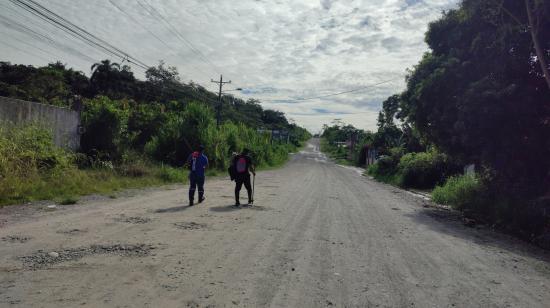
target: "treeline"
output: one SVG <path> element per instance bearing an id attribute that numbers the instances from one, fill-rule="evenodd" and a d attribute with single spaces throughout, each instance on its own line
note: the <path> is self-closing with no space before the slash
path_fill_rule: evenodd
<path id="1" fill-rule="evenodd" d="M 85 193 L 108 190 L 108 186 L 90 190 L 66 180 L 62 174 L 78 174 L 81 183 L 94 183 L 98 175 L 116 187 L 126 187 L 125 177 L 150 177 L 131 185 L 145 185 L 149 183 L 180 181 L 184 179 L 182 166 L 189 154 L 201 144 L 205 146 L 213 170 L 225 170 L 232 153 L 249 147 L 258 166 L 276 166 L 286 161 L 288 154 L 311 136 L 306 130 L 288 121 L 282 112 L 263 109 L 257 100 L 244 100 L 228 95 L 222 95 L 221 124 L 216 124 L 216 110 L 219 106 L 217 95 L 196 84 L 181 82 L 177 69 L 160 64 L 147 70 L 145 81 L 136 79 L 128 66 L 124 66 L 106 60 L 93 64 L 91 78 L 58 62 L 39 68 L 0 62 L 0 96 L 4 96 L 66 107 L 81 110 L 83 130 L 80 153 L 75 155 L 54 149 L 50 133 L 34 126 L 26 127 L 13 127 L 5 124 L 0 129 L 0 159 L 7 168 L 0 168 L 0 204 L 53 197 L 57 188 L 67 188 L 65 195 Z M 269 130 L 283 130 L 289 133 L 288 140 L 272 140 Z M 23 165 L 28 158 L 32 162 L 26 170 Z M 115 172 L 115 177 L 109 174 L 109 170 Z"/>
<path id="2" fill-rule="evenodd" d="M 378 130 L 367 143 L 378 149 L 381 155 L 377 163 L 368 170 L 375 177 L 404 186 L 423 188 L 435 188 L 433 195 L 436 201 L 452 205 L 464 211 L 467 216 L 517 232 L 529 239 L 550 247 L 550 77 L 548 73 L 550 57 L 550 1 L 516 1 L 512 0 L 494 1 L 464 0 L 457 9 L 446 11 L 440 19 L 430 24 L 425 40 L 430 49 L 408 74 L 406 91 L 387 98 L 379 115 Z M 461 175 L 466 165 L 475 165 L 475 176 Z"/>
<path id="3" fill-rule="evenodd" d="M 136 79 L 129 66 L 121 65 L 105 60 L 93 65 L 90 79 L 81 72 L 68 68 L 59 62 L 36 68 L 32 66 L 16 65 L 0 61 L 0 96 L 5 96 L 60 106 L 71 107 L 82 101 L 84 132 L 82 140 L 82 149 L 84 153 L 112 160 L 119 159 L 126 150 L 142 152 L 146 149 L 158 160 L 178 165 L 182 165 L 182 159 L 199 143 L 205 141 L 199 135 L 212 128 L 203 123 L 213 116 L 212 112 L 218 108 L 218 96 L 197 84 L 181 82 L 178 71 L 173 67 L 168 67 L 162 62 L 156 67 L 149 68 L 146 72 L 144 81 Z M 225 126 L 230 125 L 251 129 L 273 129 L 289 131 L 291 143 L 297 146 L 310 134 L 304 129 L 288 121 L 282 112 L 263 109 L 257 100 L 251 99 L 247 101 L 228 95 L 222 95 L 221 119 Z M 234 142 L 227 151 L 237 151 L 244 145 Z M 168 148 L 166 138 L 172 138 L 172 148 Z M 200 102 L 200 106 L 191 107 L 192 102 Z M 222 125 L 220 133 L 227 130 Z M 202 109 L 202 113 L 191 111 Z M 156 146 L 163 149 L 152 149 Z M 204 126 L 199 129 L 199 124 Z"/>

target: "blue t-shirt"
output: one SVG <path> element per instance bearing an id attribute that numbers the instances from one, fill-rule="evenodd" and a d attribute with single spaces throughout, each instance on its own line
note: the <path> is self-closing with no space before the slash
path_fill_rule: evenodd
<path id="1" fill-rule="evenodd" d="M 190 154 L 187 161 L 188 161 L 190 167 L 190 172 L 195 174 L 199 176 L 204 176 L 205 174 L 205 169 L 208 165 L 208 159 L 206 155 L 195 152 Z"/>

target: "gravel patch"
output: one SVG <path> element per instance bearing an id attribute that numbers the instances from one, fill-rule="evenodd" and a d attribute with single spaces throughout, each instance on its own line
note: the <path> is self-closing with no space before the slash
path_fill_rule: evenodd
<path id="1" fill-rule="evenodd" d="M 31 255 L 19 257 L 25 267 L 32 269 L 38 269 L 64 262 L 73 261 L 80 259 L 86 256 L 103 254 L 123 256 L 126 257 L 141 257 L 148 256 L 151 250 L 155 249 L 155 246 L 144 244 L 116 244 L 112 245 L 94 245 L 87 247 L 75 248 L 58 251 L 52 251 L 48 252 L 40 250 Z"/>
<path id="2" fill-rule="evenodd" d="M 59 230 L 55 232 L 59 234 L 72 235 L 77 235 L 85 233 L 89 232 L 87 231 L 89 230 L 74 228 L 76 229 L 73 229 Z"/>
<path id="3" fill-rule="evenodd" d="M 120 222 L 135 224 L 145 224 L 151 222 L 151 219 L 146 217 L 141 217 L 137 216 L 133 217 L 129 217 L 121 216 L 123 217 L 116 218 L 115 221 Z"/>
<path id="4" fill-rule="evenodd" d="M 207 227 L 207 225 L 202 223 L 188 222 L 176 222 L 178 223 L 174 223 L 174 226 L 179 229 L 188 230 L 194 230 L 203 229 Z"/>
<path id="5" fill-rule="evenodd" d="M 1 237 L 2 241 L 13 243 L 24 243 L 30 240 L 31 238 L 31 237 L 15 235 L 8 235 L 10 236 Z"/>

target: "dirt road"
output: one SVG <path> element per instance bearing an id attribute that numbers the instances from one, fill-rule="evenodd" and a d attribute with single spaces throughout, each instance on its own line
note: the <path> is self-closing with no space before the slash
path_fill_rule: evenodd
<path id="1" fill-rule="evenodd" d="M 548 307 L 550 303 L 550 266 L 548 254 L 512 239 L 486 230 L 466 227 L 447 212 L 422 206 L 426 202 L 406 192 L 369 180 L 354 169 L 335 165 L 324 158 L 313 144 L 295 156 L 283 169 L 259 173 L 256 181 L 257 205 L 238 209 L 230 206 L 233 202 L 232 187 L 227 179 L 207 180 L 207 203 L 190 208 L 183 206 L 186 202 L 185 188 L 149 190 L 116 199 L 103 199 L 49 209 L 45 206 L 23 206 L 0 209 L 0 307 L 327 307 Z"/>

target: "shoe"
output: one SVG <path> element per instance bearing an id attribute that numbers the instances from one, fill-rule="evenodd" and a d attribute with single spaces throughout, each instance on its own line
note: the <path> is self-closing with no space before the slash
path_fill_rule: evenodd
<path id="1" fill-rule="evenodd" d="M 255 200 L 249 200 L 248 203 L 248 205 L 253 205 L 254 201 Z"/>
<path id="2" fill-rule="evenodd" d="M 193 206 L 194 204 L 194 202 L 193 201 L 189 201 L 189 206 Z"/>
<path id="3" fill-rule="evenodd" d="M 201 197 L 198 201 L 198 203 L 202 203 L 206 198 L 204 196 L 202 199 Z"/>
<path id="4" fill-rule="evenodd" d="M 239 207 L 240 206 L 240 202 L 236 202 L 235 205 L 237 207 Z"/>

